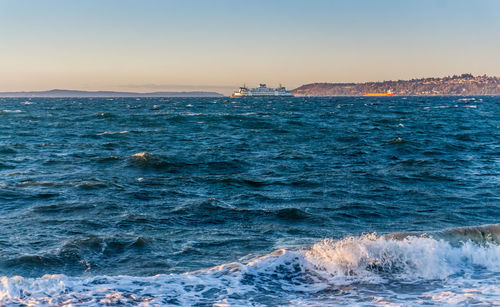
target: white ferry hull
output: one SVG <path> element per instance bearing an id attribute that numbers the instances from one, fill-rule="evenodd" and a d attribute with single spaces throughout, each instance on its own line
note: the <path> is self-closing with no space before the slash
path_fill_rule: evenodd
<path id="1" fill-rule="evenodd" d="M 260 87 L 256 88 L 249 89 L 244 86 L 237 91 L 233 93 L 231 97 L 235 98 L 242 97 L 290 97 L 294 96 L 283 87 L 281 86 L 275 89 L 273 88 L 269 88 L 264 84 L 260 84 Z"/>

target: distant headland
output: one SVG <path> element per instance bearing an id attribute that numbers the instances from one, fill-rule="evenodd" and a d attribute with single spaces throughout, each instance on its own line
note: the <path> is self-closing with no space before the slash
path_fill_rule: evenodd
<path id="1" fill-rule="evenodd" d="M 385 93 L 389 92 L 400 96 L 458 96 L 500 95 L 500 78 L 495 76 L 476 76 L 467 73 L 467 74 L 456 75 L 438 78 L 434 77 L 406 80 L 372 82 L 358 83 L 312 83 L 303 85 L 289 92 L 294 96 L 362 96 L 366 93 Z M 45 91 L 34 91 L 0 92 L 0 97 L 21 98 L 39 97 L 52 98 L 77 97 L 87 98 L 96 97 L 133 97 L 137 98 L 156 97 L 226 97 L 223 94 L 211 91 L 190 91 L 168 92 L 149 92 L 145 93 L 135 92 L 105 91 L 91 91 L 54 89 Z"/>
<path id="2" fill-rule="evenodd" d="M 136 98 L 145 97 L 222 97 L 225 95 L 215 92 L 196 91 L 184 92 L 152 92 L 146 93 L 128 92 L 106 91 L 91 91 L 69 90 L 53 89 L 55 90 L 41 91 L 33 91 L 11 92 L 0 92 L 0 97 L 42 97 L 53 98 L 76 97 L 138 97 Z"/>
<path id="3" fill-rule="evenodd" d="M 407 80 L 390 81 L 357 83 L 314 83 L 303 85 L 291 91 L 294 96 L 361 96 L 366 93 L 375 92 L 386 92 L 390 91 L 397 95 L 419 96 L 458 95 L 500 95 L 500 78 L 483 75 L 484 76 L 474 76 L 471 74 L 463 74 L 439 78 L 427 78 Z"/>

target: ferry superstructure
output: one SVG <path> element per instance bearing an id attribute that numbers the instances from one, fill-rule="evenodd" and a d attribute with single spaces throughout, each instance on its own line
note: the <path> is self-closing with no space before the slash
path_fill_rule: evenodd
<path id="1" fill-rule="evenodd" d="M 264 84 L 260 84 L 260 87 L 248 89 L 245 85 L 241 87 L 230 96 L 234 98 L 239 97 L 251 97 L 272 96 L 288 96 L 286 97 L 294 96 L 290 92 L 286 90 L 286 88 L 280 85 L 278 88 L 269 88 Z"/>

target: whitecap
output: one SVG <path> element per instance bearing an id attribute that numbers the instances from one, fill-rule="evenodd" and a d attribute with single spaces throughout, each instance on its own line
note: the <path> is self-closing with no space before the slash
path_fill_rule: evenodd
<path id="1" fill-rule="evenodd" d="M 350 236 L 340 240 L 326 239 L 306 249 L 292 250 L 282 249 L 247 262 L 233 262 L 207 269 L 181 274 L 164 274 L 146 277 L 119 276 L 70 277 L 63 275 L 46 275 L 40 278 L 2 277 L 0 284 L 0 304 L 60 305 L 84 303 L 88 305 L 116 304 L 133 305 L 166 305 L 225 304 L 243 306 L 273 304 L 287 304 L 310 305 L 312 300 L 320 305 L 326 302 L 334 304 L 384 303 L 397 305 L 415 302 L 419 304 L 467 304 L 469 297 L 481 304 L 492 304 L 500 299 L 497 277 L 500 272 L 500 246 L 487 241 L 480 244 L 467 240 L 455 245 L 445 240 L 425 235 L 409 235 L 379 236 L 375 234 L 366 234 L 358 237 Z M 408 287 L 415 285 L 412 291 L 397 288 L 397 283 L 403 283 Z M 349 295 L 339 295 L 336 289 L 348 289 Z M 365 289 L 378 295 L 367 297 Z M 147 153 L 137 153 L 142 157 Z"/>
<path id="2" fill-rule="evenodd" d="M 101 133 L 96 134 L 98 135 L 108 135 L 121 134 L 125 134 L 130 132 L 128 131 L 124 130 L 126 131 L 114 132 L 110 132 L 106 131 Z"/>
<path id="3" fill-rule="evenodd" d="M 461 98 L 457 99 L 457 101 L 466 102 L 471 101 L 475 101 L 476 99 L 472 97 L 470 98 Z"/>
<path id="4" fill-rule="evenodd" d="M 131 158 L 144 159 L 144 160 L 153 158 L 153 155 L 147 152 L 141 152 L 131 155 Z"/>

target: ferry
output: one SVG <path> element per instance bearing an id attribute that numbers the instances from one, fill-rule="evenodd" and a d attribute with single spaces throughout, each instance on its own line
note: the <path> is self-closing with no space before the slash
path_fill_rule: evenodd
<path id="1" fill-rule="evenodd" d="M 390 90 L 386 91 L 388 92 L 383 93 L 379 93 L 375 92 L 376 93 L 365 93 L 364 96 L 394 96 L 394 93 Z"/>
<path id="2" fill-rule="evenodd" d="M 286 90 L 286 88 L 281 85 L 277 88 L 269 88 L 264 84 L 260 84 L 260 87 L 248 89 L 245 85 L 241 87 L 231 95 L 232 98 L 243 97 L 251 97 L 272 96 L 282 96 L 289 97 L 294 96 L 290 92 Z"/>

